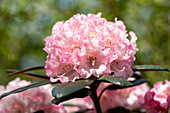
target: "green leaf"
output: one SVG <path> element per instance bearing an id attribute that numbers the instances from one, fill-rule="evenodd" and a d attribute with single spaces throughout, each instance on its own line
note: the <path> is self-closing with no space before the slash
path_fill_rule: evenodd
<path id="1" fill-rule="evenodd" d="M 123 107 L 117 107 L 115 108 L 109 109 L 108 108 L 107 113 L 130 113 L 132 112 L 128 109 Z"/>
<path id="2" fill-rule="evenodd" d="M 168 113 L 170 113 L 170 107 L 168 107 Z"/>
<path id="3" fill-rule="evenodd" d="M 82 89 L 86 86 L 90 85 L 93 81 L 94 80 L 80 80 L 73 82 L 61 83 L 55 86 L 52 91 L 52 95 L 56 98 L 58 99 L 61 98 L 65 97 L 69 95 Z"/>
<path id="4" fill-rule="evenodd" d="M 140 78 L 142 79 L 138 79 L 136 80 L 131 82 L 131 85 L 123 86 L 117 85 L 115 84 L 108 86 L 102 90 L 99 96 L 99 100 L 100 99 L 102 95 L 105 90 L 115 90 L 120 89 L 127 88 L 139 85 L 146 82 L 150 82 L 149 81 L 148 79 Z"/>
<path id="5" fill-rule="evenodd" d="M 44 81 L 42 82 L 41 82 L 33 84 L 23 87 L 13 90 L 9 92 L 3 93 L 0 97 L 0 99 L 11 94 L 18 93 L 29 89 L 41 86 L 48 84 L 52 84 L 51 83 L 50 81 Z"/>
<path id="6" fill-rule="evenodd" d="M 35 66 L 37 67 L 33 67 L 25 69 L 18 71 L 15 72 L 8 75 L 9 76 L 15 75 L 21 73 L 22 73 L 33 70 L 44 69 L 44 66 Z"/>
<path id="7" fill-rule="evenodd" d="M 135 71 L 168 71 L 169 73 L 169 69 L 168 68 L 157 65 L 134 65 L 136 66 L 132 66 L 132 70 Z"/>
<path id="8" fill-rule="evenodd" d="M 63 97 L 61 98 L 54 98 L 52 101 L 53 104 L 57 104 L 57 105 L 62 102 L 65 101 L 75 98 L 83 98 L 89 95 L 89 89 L 88 88 L 84 88 L 71 94 Z"/>
<path id="9" fill-rule="evenodd" d="M 34 112 L 32 113 L 44 113 L 44 110 L 39 110 Z"/>
<path id="10" fill-rule="evenodd" d="M 92 110 L 92 112 L 95 110 L 91 109 L 85 108 L 87 109 L 81 109 L 77 111 L 71 113 L 88 113 L 88 111 Z"/>
<path id="11" fill-rule="evenodd" d="M 132 85 L 130 82 L 122 78 L 120 78 L 114 77 L 108 74 L 105 74 L 98 79 L 99 80 L 106 81 L 112 83 L 116 85 L 123 86 L 127 86 Z"/>
<path id="12" fill-rule="evenodd" d="M 108 90 L 113 90 L 127 88 L 132 87 L 142 84 L 146 82 L 150 82 L 148 81 L 150 80 L 142 78 L 131 82 L 132 85 L 126 86 L 122 86 L 116 85 L 114 84 L 107 87 L 105 88 Z"/>
<path id="13" fill-rule="evenodd" d="M 47 80 L 45 81 L 50 80 L 50 79 L 51 78 L 45 75 L 36 74 L 34 73 L 23 72 L 21 73 L 17 73 L 21 75 L 22 75 L 33 78 L 40 80 Z M 7 70 L 8 73 L 16 73 L 18 71 L 12 70 Z"/>
<path id="14" fill-rule="evenodd" d="M 136 86 L 147 82 L 151 82 L 147 79 L 143 78 L 139 79 L 136 80 L 131 82 L 133 85 L 131 86 L 128 87 L 131 87 Z"/>

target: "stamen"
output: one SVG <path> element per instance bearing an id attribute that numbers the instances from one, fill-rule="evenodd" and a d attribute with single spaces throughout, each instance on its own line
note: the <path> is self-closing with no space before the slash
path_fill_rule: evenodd
<path id="1" fill-rule="evenodd" d="M 92 66 L 96 65 L 95 64 L 95 60 L 92 60 Z"/>
<path id="2" fill-rule="evenodd" d="M 60 77 L 66 75 L 66 73 L 67 73 L 73 70 L 74 65 L 68 64 L 69 65 L 65 65 L 62 69 L 66 72 L 60 75 L 56 74 L 54 74 L 58 77 Z"/>
<path id="3" fill-rule="evenodd" d="M 125 67 L 124 67 L 120 70 L 115 67 L 112 65 L 113 68 L 117 71 L 121 72 L 125 70 Z"/>
<path id="4" fill-rule="evenodd" d="M 90 56 L 86 58 L 88 59 L 86 60 L 89 60 L 89 63 L 93 66 L 94 66 L 97 59 L 96 57 Z"/>
<path id="5" fill-rule="evenodd" d="M 58 77 L 60 77 L 64 75 L 62 74 L 63 75 L 54 74 Z"/>

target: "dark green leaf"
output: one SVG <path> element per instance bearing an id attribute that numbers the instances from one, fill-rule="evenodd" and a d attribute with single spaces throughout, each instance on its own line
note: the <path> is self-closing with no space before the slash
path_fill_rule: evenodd
<path id="1" fill-rule="evenodd" d="M 72 113 L 89 113 L 87 112 L 94 109 L 81 109 Z M 93 110 L 92 113 L 94 112 Z"/>
<path id="2" fill-rule="evenodd" d="M 146 82 L 150 82 L 148 81 L 150 80 L 142 78 L 131 82 L 132 85 L 126 86 L 122 86 L 116 85 L 114 84 L 107 87 L 105 88 L 108 90 L 113 90 L 120 89 L 127 88 L 135 86 L 142 84 Z"/>
<path id="3" fill-rule="evenodd" d="M 94 80 L 77 80 L 79 81 L 72 82 L 62 83 L 55 86 L 52 91 L 52 95 L 56 98 L 58 98 L 56 99 L 62 98 L 71 94 L 80 90 L 81 89 L 82 89 L 86 86 L 90 85 L 93 81 Z"/>
<path id="4" fill-rule="evenodd" d="M 37 67 L 33 67 L 21 70 L 10 74 L 8 76 L 16 75 L 17 74 L 22 73 L 33 70 L 44 69 L 44 66 L 35 66 Z"/>
<path id="5" fill-rule="evenodd" d="M 39 111 L 35 111 L 34 113 L 44 113 L 44 110 L 37 110 Z"/>
<path id="6" fill-rule="evenodd" d="M 132 66 L 132 70 L 135 71 L 168 71 L 169 73 L 169 69 L 168 68 L 157 65 L 134 65 L 136 66 Z"/>
<path id="7" fill-rule="evenodd" d="M 29 89 L 41 86 L 48 84 L 52 84 L 51 83 L 50 81 L 44 81 L 42 82 L 41 82 L 33 84 L 23 87 L 16 89 L 6 93 L 3 93 L 0 97 L 0 99 L 11 94 L 18 93 Z"/>
<path id="8" fill-rule="evenodd" d="M 127 86 L 132 85 L 130 82 L 122 78 L 120 78 L 114 77 L 108 74 L 105 74 L 98 79 L 99 80 L 106 81 L 112 83 L 116 85 L 123 86 Z"/>
<path id="9" fill-rule="evenodd" d="M 75 98 L 83 98 L 89 95 L 89 89 L 88 88 L 84 88 L 71 94 L 63 97 L 61 98 L 56 98 L 52 100 L 53 105 L 54 104 L 58 104 L 57 105 L 62 102 L 65 101 Z"/>
<path id="10" fill-rule="evenodd" d="M 123 86 L 113 84 L 113 85 L 108 86 L 102 90 L 99 96 L 99 100 L 100 99 L 102 95 L 105 90 L 115 90 L 120 89 L 127 88 L 139 85 L 146 82 L 149 82 L 149 80 L 142 78 L 141 79 L 137 79 L 137 80 L 131 82 L 131 85 Z"/>
<path id="11" fill-rule="evenodd" d="M 37 79 L 42 80 L 46 80 L 46 81 L 50 79 L 51 78 L 45 75 L 36 74 L 34 73 L 22 72 L 23 73 L 18 73 L 18 74 L 26 76 Z M 7 70 L 8 73 L 14 73 L 18 71 L 12 70 Z"/>
<path id="12" fill-rule="evenodd" d="M 141 79 L 142 77 L 142 76 L 134 72 L 133 71 L 133 75 L 131 77 L 135 78 L 136 79 Z"/>
<path id="13" fill-rule="evenodd" d="M 131 113 L 129 109 L 122 107 L 118 107 L 111 109 L 107 110 L 107 113 Z"/>
<path id="14" fill-rule="evenodd" d="M 142 79 L 137 79 L 137 80 L 130 82 L 134 85 L 130 86 L 128 87 L 131 87 L 136 86 L 144 83 L 149 82 L 149 80 L 144 78 L 140 78 Z"/>

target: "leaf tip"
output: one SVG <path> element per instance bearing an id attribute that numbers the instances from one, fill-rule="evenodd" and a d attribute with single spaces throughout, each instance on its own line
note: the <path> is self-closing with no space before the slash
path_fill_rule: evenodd
<path id="1" fill-rule="evenodd" d="M 58 101 L 61 99 L 57 99 L 55 98 L 50 102 L 57 105 L 61 102 Z"/>
<path id="2" fill-rule="evenodd" d="M 165 70 L 169 72 L 169 69 L 168 68 Z"/>
<path id="3" fill-rule="evenodd" d="M 3 94 L 1 95 L 0 96 L 0 100 L 4 97 L 6 96 Z"/>
<path id="4" fill-rule="evenodd" d="M 10 73 L 8 76 L 8 77 L 13 75 L 13 73 Z"/>

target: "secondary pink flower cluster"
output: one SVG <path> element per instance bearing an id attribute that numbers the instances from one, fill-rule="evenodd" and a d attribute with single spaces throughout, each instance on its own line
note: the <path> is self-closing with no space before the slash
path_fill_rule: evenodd
<path id="1" fill-rule="evenodd" d="M 144 102 L 144 96 L 147 91 L 149 91 L 149 86 L 146 83 L 133 87 L 123 89 L 115 90 L 108 90 L 104 92 L 100 100 L 102 111 L 105 112 L 109 109 L 110 109 L 117 107 L 121 107 L 119 106 L 127 108 L 131 110 L 133 110 L 137 108 L 140 108 L 141 106 Z M 100 90 L 109 85 L 105 83 L 100 85 L 98 93 L 99 91 L 100 93 Z"/>
<path id="2" fill-rule="evenodd" d="M 146 111 L 147 109 L 147 113 L 167 113 L 168 107 L 170 107 L 170 81 L 166 80 L 164 85 L 163 83 L 162 85 L 162 82 L 157 82 L 151 90 L 146 93 L 145 98 L 145 105 L 144 103 L 143 107 Z"/>
<path id="3" fill-rule="evenodd" d="M 66 113 L 66 111 L 63 106 L 62 104 L 58 106 L 51 103 L 51 101 L 53 98 L 51 94 L 52 86 L 50 85 L 47 85 L 36 88 L 30 89 L 20 93 L 10 95 L 1 99 L 0 102 L 0 113 L 32 113 L 39 110 L 43 110 L 45 113 L 49 113 L 50 110 L 50 113 Z M 0 94 L 16 89 L 21 87 L 26 86 L 31 84 L 32 83 L 24 80 L 20 80 L 20 78 L 16 78 L 16 79 L 10 82 L 9 83 L 6 88 L 6 90 L 4 86 L 0 86 Z"/>
<path id="4" fill-rule="evenodd" d="M 128 35 L 124 23 L 120 21 L 115 18 L 115 22 L 108 22 L 105 18 L 101 18 L 101 13 L 96 14 L 98 15 L 90 14 L 86 15 L 82 14 L 77 14 L 68 20 L 64 22 L 62 21 L 55 24 L 52 29 L 52 35 L 45 38 L 45 46 L 44 50 L 48 53 L 45 69 L 46 69 L 46 74 L 51 77 L 51 81 L 55 81 L 59 80 L 62 82 L 75 81 L 75 79 L 84 78 L 89 78 L 92 74 L 97 77 L 100 77 L 102 74 L 114 72 L 114 76 L 124 78 L 126 79 L 132 75 L 132 69 L 130 68 L 135 59 L 134 56 L 137 50 L 136 46 L 136 42 L 137 38 L 134 32 L 129 32 L 131 40 L 127 39 Z"/>

